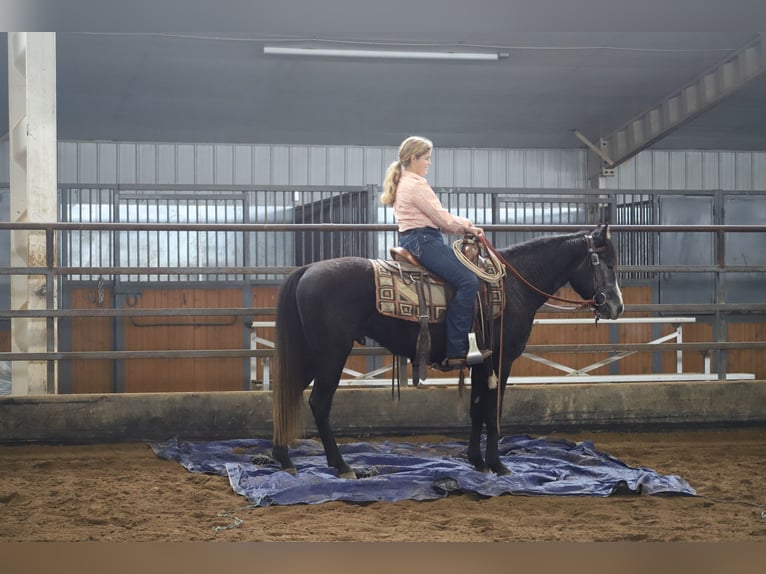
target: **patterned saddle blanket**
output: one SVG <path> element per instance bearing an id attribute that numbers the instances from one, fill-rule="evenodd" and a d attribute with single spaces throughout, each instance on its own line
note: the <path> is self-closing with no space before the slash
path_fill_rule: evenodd
<path id="1" fill-rule="evenodd" d="M 415 322 L 419 321 L 420 298 L 419 292 L 423 294 L 428 311 L 428 323 L 439 323 L 445 321 L 447 305 L 454 295 L 454 288 L 439 277 L 431 273 L 422 266 L 417 266 L 407 262 L 376 259 L 372 261 L 375 274 L 376 306 L 379 313 L 388 316 Z M 502 284 L 494 285 L 489 284 L 489 297 L 492 307 L 492 318 L 499 317 L 503 309 L 504 295 Z"/>

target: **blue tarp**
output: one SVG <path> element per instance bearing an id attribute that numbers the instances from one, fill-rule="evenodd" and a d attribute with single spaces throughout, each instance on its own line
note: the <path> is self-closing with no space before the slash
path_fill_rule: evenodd
<path id="1" fill-rule="evenodd" d="M 502 461 L 513 473 L 506 476 L 476 472 L 466 459 L 467 442 L 460 441 L 426 444 L 387 441 L 346 443 L 339 446 L 346 461 L 360 477 L 355 480 L 338 478 L 335 469 L 328 467 L 321 443 L 313 440 L 300 440 L 289 449 L 298 472 L 294 475 L 284 472 L 270 456 L 272 442 L 261 439 L 247 439 L 207 442 L 190 442 L 174 439 L 150 445 L 156 454 L 165 459 L 178 461 L 189 471 L 227 476 L 234 491 L 258 506 L 312 504 L 335 500 L 360 502 L 439 499 L 453 492 L 465 492 L 488 497 L 504 494 L 609 496 L 615 494 L 665 494 L 696 495 L 695 490 L 683 479 L 674 475 L 662 475 L 649 468 L 628 466 L 610 455 L 597 450 L 591 441 L 573 442 L 562 439 L 537 439 L 526 436 L 501 437 L 499 448 Z"/>

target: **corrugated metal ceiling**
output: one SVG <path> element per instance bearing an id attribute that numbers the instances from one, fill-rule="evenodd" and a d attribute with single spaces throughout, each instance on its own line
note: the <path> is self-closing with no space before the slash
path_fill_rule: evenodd
<path id="1" fill-rule="evenodd" d="M 652 0 L 643 3 L 609 2 L 610 12 L 595 14 L 596 0 L 573 3 L 561 0 L 461 3 L 453 1 L 359 3 L 339 0 L 321 3 L 287 0 L 278 3 L 228 2 L 198 6 L 193 15 L 205 28 L 221 27 L 224 20 L 248 22 L 249 31 L 220 33 L 84 32 L 65 31 L 80 24 L 83 29 L 113 29 L 119 17 L 129 26 L 132 14 L 126 10 L 106 16 L 53 12 L 47 16 L 58 23 L 57 54 L 59 139 L 94 140 L 357 145 L 396 145 L 409 133 L 423 133 L 443 147 L 552 148 L 581 148 L 585 145 L 571 133 L 575 128 L 594 141 L 659 101 L 748 41 L 755 32 L 534 32 L 528 22 L 548 23 L 552 31 L 570 22 L 572 30 L 594 21 L 618 31 L 630 24 L 661 22 L 663 14 L 725 26 L 725 9 L 711 11 L 694 0 L 685 0 L 669 9 Z M 765 74 L 716 107 L 656 144 L 661 149 L 766 149 L 766 78 Z M 495 62 L 443 62 L 298 58 L 263 55 L 264 45 L 336 45 L 363 47 L 429 45 L 429 49 L 458 46 L 505 52 L 509 56 Z M 153 6 L 151 27 L 183 23 L 189 5 L 176 1 Z M 0 41 L 0 105 L 7 109 L 7 41 Z M 176 22 L 166 4 L 177 5 Z M 139 11 L 144 2 L 130 4 Z"/>

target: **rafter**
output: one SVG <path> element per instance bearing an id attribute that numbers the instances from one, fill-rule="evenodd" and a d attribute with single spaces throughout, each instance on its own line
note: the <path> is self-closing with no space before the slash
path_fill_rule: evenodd
<path id="1" fill-rule="evenodd" d="M 728 56 L 696 78 L 677 89 L 657 104 L 638 114 L 612 133 L 601 138 L 602 144 L 599 155 L 602 159 L 601 175 L 611 175 L 615 167 L 652 145 L 674 130 L 689 122 L 741 89 L 766 71 L 766 50 L 765 33 L 760 32 L 745 45 Z"/>

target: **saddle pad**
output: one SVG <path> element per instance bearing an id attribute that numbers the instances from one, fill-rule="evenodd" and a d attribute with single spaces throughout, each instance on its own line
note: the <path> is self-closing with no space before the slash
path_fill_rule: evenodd
<path id="1" fill-rule="evenodd" d="M 379 260 L 372 260 L 375 275 L 376 309 L 383 315 L 415 322 L 418 322 L 419 302 L 416 281 L 424 281 L 424 291 L 428 308 L 429 323 L 439 323 L 445 321 L 447 304 L 455 291 L 440 278 L 429 273 L 425 268 L 398 261 Z M 504 296 L 502 285 L 490 285 L 490 298 L 492 305 L 492 317 L 499 317 L 503 308 Z"/>
<path id="2" fill-rule="evenodd" d="M 404 263 L 388 261 L 374 260 L 373 265 L 375 272 L 376 298 L 376 307 L 378 312 L 386 316 L 417 322 L 419 313 L 419 301 L 416 280 L 425 281 L 424 289 L 428 307 L 429 323 L 436 323 L 445 321 L 447 298 L 445 292 L 443 280 L 436 278 L 423 269 Z"/>

